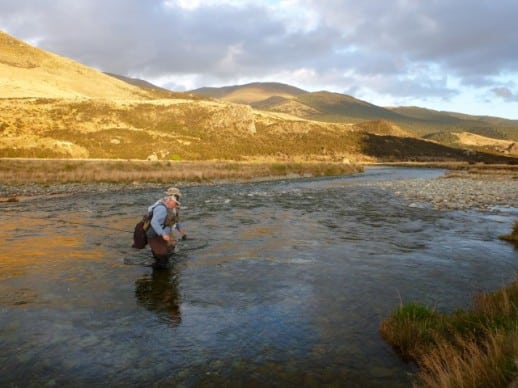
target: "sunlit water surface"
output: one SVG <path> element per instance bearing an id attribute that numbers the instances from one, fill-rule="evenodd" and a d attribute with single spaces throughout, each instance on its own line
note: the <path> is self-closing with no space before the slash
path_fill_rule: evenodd
<path id="1" fill-rule="evenodd" d="M 415 367 L 402 361 L 379 335 L 379 324 L 402 302 L 419 301 L 443 311 L 468 307 L 475 292 L 497 289 L 514 278 L 518 264 L 518 252 L 497 237 L 510 231 L 517 214 L 510 209 L 488 212 L 435 210 L 430 206 L 416 206 L 373 184 L 380 181 L 413 178 L 433 178 L 443 174 L 439 169 L 373 168 L 362 174 L 346 177 L 184 188 L 182 212 L 190 239 L 181 246 L 169 271 L 156 272 L 142 264 L 150 261 L 150 251 L 130 249 L 132 228 L 145 209 L 160 196 L 163 188 L 76 195 L 0 205 L 0 349 L 0 386 L 136 386 L 163 385 L 304 386 L 332 384 L 355 387 L 410 386 Z"/>

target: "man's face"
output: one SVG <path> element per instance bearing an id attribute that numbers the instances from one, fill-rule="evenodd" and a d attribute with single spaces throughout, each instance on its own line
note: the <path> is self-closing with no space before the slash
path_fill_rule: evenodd
<path id="1" fill-rule="evenodd" d="M 168 198 L 166 202 L 166 206 L 169 208 L 175 208 L 177 204 L 175 200 L 172 198 Z"/>

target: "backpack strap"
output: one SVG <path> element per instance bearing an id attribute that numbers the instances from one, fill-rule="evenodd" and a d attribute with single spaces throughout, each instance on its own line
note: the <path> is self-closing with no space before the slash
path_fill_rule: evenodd
<path id="1" fill-rule="evenodd" d="M 147 231 L 151 225 L 151 220 L 153 216 L 153 213 L 156 208 L 161 205 L 165 207 L 167 211 L 167 207 L 163 202 L 159 202 L 154 206 L 152 208 L 146 215 L 144 215 L 142 220 L 144 224 L 143 225 L 144 230 Z"/>

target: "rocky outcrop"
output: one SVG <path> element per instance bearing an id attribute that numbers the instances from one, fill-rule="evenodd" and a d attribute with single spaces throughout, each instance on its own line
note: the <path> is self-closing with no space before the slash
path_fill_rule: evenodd
<path id="1" fill-rule="evenodd" d="M 253 109 L 247 105 L 229 104 L 221 105 L 214 107 L 210 115 L 207 119 L 205 124 L 210 128 L 224 130 L 232 129 L 235 131 L 240 131 L 248 133 L 255 133 L 256 131 Z"/>
<path id="2" fill-rule="evenodd" d="M 513 143 L 510 144 L 506 151 L 511 154 L 518 154 L 518 144 L 513 142 Z"/>

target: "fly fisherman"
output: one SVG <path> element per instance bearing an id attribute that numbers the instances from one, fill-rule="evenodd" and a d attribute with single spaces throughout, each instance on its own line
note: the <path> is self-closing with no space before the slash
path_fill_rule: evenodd
<path id="1" fill-rule="evenodd" d="M 179 210 L 180 204 L 179 199 L 181 195 L 180 191 L 176 188 L 169 188 L 165 193 L 165 197 L 159 200 L 149 207 L 147 211 L 153 213 L 149 229 L 146 232 L 149 245 L 155 260 L 153 264 L 153 268 L 158 269 L 162 269 L 167 268 L 169 259 L 169 254 L 173 252 L 176 244 L 174 233 L 175 228 L 180 234 L 184 241 L 187 237 L 180 223 Z"/>

